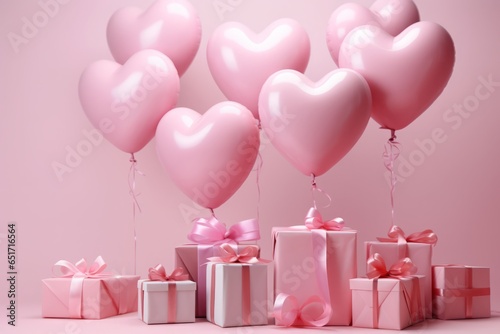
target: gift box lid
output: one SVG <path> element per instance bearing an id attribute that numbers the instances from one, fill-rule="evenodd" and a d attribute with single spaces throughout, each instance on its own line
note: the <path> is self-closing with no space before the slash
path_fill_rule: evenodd
<path id="1" fill-rule="evenodd" d="M 168 291 L 170 286 L 175 284 L 177 291 L 181 291 L 196 290 L 196 283 L 192 281 L 188 280 L 184 281 L 167 281 L 169 282 L 162 281 L 140 280 L 138 283 L 138 287 L 140 290 L 142 285 L 142 290 L 150 292 L 155 292 Z"/>
<path id="2" fill-rule="evenodd" d="M 409 277 L 404 277 L 399 279 L 393 278 L 379 278 L 377 284 L 377 291 L 382 292 L 397 292 L 401 291 L 401 282 L 407 283 L 416 278 L 421 279 L 425 277 L 422 275 L 416 275 Z M 373 285 L 373 279 L 363 278 L 354 278 L 350 280 L 350 290 L 357 290 L 372 291 Z"/>
<path id="3" fill-rule="evenodd" d="M 486 288 L 490 287 L 490 267 L 457 265 L 433 265 L 433 284 L 435 288 L 446 289 L 455 289 L 478 288 Z M 468 282 L 467 275 L 468 270 L 470 273 L 470 282 Z"/>

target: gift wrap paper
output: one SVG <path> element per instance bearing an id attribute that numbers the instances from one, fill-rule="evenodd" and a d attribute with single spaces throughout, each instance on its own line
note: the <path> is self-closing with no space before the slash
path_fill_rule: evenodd
<path id="1" fill-rule="evenodd" d="M 312 296 L 317 295 L 325 299 L 325 289 L 321 287 L 317 277 L 316 262 L 321 257 L 318 245 L 322 242 L 312 235 L 315 234 L 304 226 L 295 226 L 293 227 L 285 227 L 273 228 L 274 249 L 273 247 L 275 270 L 275 297 L 280 293 L 285 293 L 296 297 L 300 306 Z M 351 293 L 348 280 L 357 276 L 357 265 L 356 248 L 357 232 L 353 230 L 341 231 L 327 231 L 321 230 L 326 236 L 326 254 L 322 253 L 326 258 L 327 269 L 326 276 L 327 286 L 332 312 L 328 325 L 343 325 L 347 326 L 351 324 Z M 298 325 L 302 325 L 299 320 Z"/>

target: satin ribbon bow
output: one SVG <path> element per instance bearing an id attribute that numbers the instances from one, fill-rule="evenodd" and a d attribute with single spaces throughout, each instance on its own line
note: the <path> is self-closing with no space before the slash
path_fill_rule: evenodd
<path id="1" fill-rule="evenodd" d="M 219 246 L 221 255 L 216 257 L 210 257 L 207 259 L 211 262 L 232 263 L 246 263 L 251 264 L 265 261 L 258 258 L 258 247 L 250 245 L 251 246 L 246 247 L 238 254 L 229 243 L 225 243 Z"/>
<path id="2" fill-rule="evenodd" d="M 188 274 L 184 274 L 184 269 L 180 267 L 174 269 L 172 273 L 169 276 L 166 272 L 165 268 L 160 264 L 159 264 L 153 268 L 149 268 L 149 272 L 148 276 L 150 280 L 155 281 L 184 281 L 189 279 L 189 275 Z"/>
<path id="3" fill-rule="evenodd" d="M 64 260 L 60 260 L 55 263 L 53 267 L 53 272 L 56 277 L 63 278 L 80 277 L 87 278 L 96 277 L 109 276 L 110 274 L 103 273 L 107 265 L 101 256 L 98 256 L 94 261 L 92 265 L 88 266 L 87 262 L 83 258 L 74 264 L 68 261 Z M 56 270 L 59 269 L 59 272 Z"/>
<path id="4" fill-rule="evenodd" d="M 336 218 L 332 220 L 324 221 L 319 211 L 315 208 L 310 208 L 305 219 L 305 223 L 306 227 L 310 230 L 315 229 L 321 229 L 335 231 L 339 231 L 343 229 L 344 225 L 344 220 L 341 218 Z"/>
<path id="5" fill-rule="evenodd" d="M 417 271 L 417 267 L 412 263 L 411 259 L 407 257 L 400 260 L 388 269 L 383 258 L 379 253 L 376 253 L 367 260 L 368 268 L 367 277 L 371 279 L 376 278 L 380 278 L 391 277 L 395 278 L 406 277 L 414 275 Z"/>
<path id="6" fill-rule="evenodd" d="M 438 238 L 436 234 L 431 229 L 427 229 L 420 232 L 416 232 L 409 235 L 410 236 L 405 236 L 404 232 L 399 226 L 393 225 L 388 233 L 389 238 L 383 238 L 379 237 L 378 240 L 382 242 L 401 242 L 424 243 L 429 244 L 436 245 Z"/>
<path id="7" fill-rule="evenodd" d="M 300 306 L 296 297 L 285 293 L 280 293 L 276 298 L 273 313 L 278 323 L 283 326 L 288 327 L 295 325 L 321 327 L 327 324 L 331 316 L 331 306 L 325 302 L 322 298 L 316 295 L 311 297 Z"/>
<path id="8" fill-rule="evenodd" d="M 211 245 L 232 242 L 238 243 L 244 241 L 251 241 L 260 239 L 260 233 L 258 221 L 254 219 L 245 220 L 237 223 L 227 229 L 225 224 L 220 222 L 217 218 L 211 217 L 210 219 L 200 218 L 196 219 L 192 230 L 188 235 L 188 239 L 198 244 L 206 244 Z"/>
<path id="9" fill-rule="evenodd" d="M 61 278 L 71 278 L 68 306 L 68 310 L 70 318 L 82 318 L 83 282 L 85 278 L 98 278 L 112 275 L 104 272 L 107 265 L 100 255 L 95 260 L 92 265 L 88 265 L 85 259 L 80 260 L 74 264 L 65 260 L 61 260 L 55 263 L 52 269 L 55 276 Z"/>

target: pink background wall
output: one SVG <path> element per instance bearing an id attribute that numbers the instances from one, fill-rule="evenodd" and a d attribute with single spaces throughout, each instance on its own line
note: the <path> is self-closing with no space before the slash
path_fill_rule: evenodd
<path id="1" fill-rule="evenodd" d="M 105 141 L 99 142 L 59 180 L 53 169 L 53 162 L 65 163 L 68 149 L 74 149 L 87 139 L 84 133 L 92 128 L 79 103 L 77 85 L 80 74 L 89 63 L 101 59 L 112 59 L 106 43 L 106 24 L 112 13 L 122 6 L 133 5 L 146 8 L 152 0 L 64 1 L 57 14 L 15 51 L 6 37 L 9 32 L 21 34 L 23 16 L 30 18 L 41 10 L 38 1 L 4 1 L 0 1 L 0 143 L 2 180 L 0 190 L 0 268 L 6 272 L 5 240 L 8 221 L 18 223 L 18 302 L 21 308 L 40 301 L 40 279 L 51 276 L 51 265 L 61 258 L 75 262 L 82 257 L 92 260 L 100 254 L 119 273 L 133 273 L 133 216 L 127 181 L 130 157 Z M 500 46 L 497 35 L 500 30 L 499 1 L 438 0 L 432 1 L 415 0 L 422 18 L 443 25 L 454 38 L 457 54 L 454 72 L 445 91 L 427 111 L 398 136 L 403 148 L 399 175 L 403 178 L 396 188 L 396 223 L 409 233 L 428 228 L 434 229 L 440 239 L 434 253 L 434 263 L 458 263 L 491 267 L 492 310 L 500 310 L 500 264 L 498 259 L 500 227 L 500 159 L 498 153 L 500 113 Z M 327 50 L 325 39 L 326 24 L 331 12 L 346 1 L 328 0 L 233 0 L 192 0 L 201 17 L 203 36 L 200 49 L 192 65 L 182 78 L 179 105 L 203 112 L 215 103 L 225 100 L 211 76 L 205 58 L 206 43 L 213 30 L 224 21 L 240 21 L 258 32 L 277 18 L 288 17 L 298 20 L 310 34 L 312 50 L 307 75 L 315 81 L 336 67 Z M 333 196 L 333 206 L 321 211 L 326 218 L 343 217 L 349 226 L 359 230 L 359 268 L 362 275 L 363 242 L 385 234 L 390 226 L 389 190 L 381 157 L 387 134 L 371 120 L 360 141 L 344 159 L 318 180 L 318 185 Z M 137 215 L 138 273 L 144 275 L 149 267 L 160 263 L 172 268 L 174 247 L 185 242 L 192 217 L 209 215 L 208 210 L 198 208 L 175 187 L 158 162 L 154 140 L 137 155 L 140 170 L 147 175 L 137 180 L 142 213 Z M 271 257 L 271 227 L 301 224 L 310 204 L 310 180 L 287 163 L 267 141 L 262 142 L 261 200 L 259 206 L 255 170 L 238 193 L 215 212 L 228 225 L 260 214 L 262 238 L 260 242 L 264 257 Z M 474 96 L 484 80 L 493 82 L 487 98 Z M 230 3 L 232 10 L 220 13 L 214 7 L 217 2 Z M 444 133 L 440 142 L 429 144 L 437 128 Z M 465 105 L 462 116 L 452 110 L 457 105 Z M 373 1 L 355 1 L 368 6 Z M 3 287 L 0 294 L 5 299 Z"/>

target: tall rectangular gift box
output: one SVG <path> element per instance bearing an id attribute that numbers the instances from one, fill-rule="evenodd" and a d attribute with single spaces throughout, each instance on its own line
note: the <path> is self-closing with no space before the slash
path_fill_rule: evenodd
<path id="1" fill-rule="evenodd" d="M 409 277 L 371 279 L 365 278 L 357 278 L 349 280 L 352 293 L 353 327 L 359 327 L 381 329 L 391 329 L 400 330 L 424 320 L 424 309 L 423 305 L 424 297 L 424 291 L 420 289 L 421 285 L 422 276 L 413 276 Z"/>
<path id="2" fill-rule="evenodd" d="M 247 242 L 260 239 L 259 227 L 257 221 L 252 219 L 240 222 L 230 227 L 225 234 L 220 231 L 226 231 L 226 226 L 213 217 L 210 220 L 202 219 L 195 221 L 194 226 L 188 237 L 192 241 L 196 243 L 182 245 L 175 248 L 175 266 L 183 268 L 189 274 L 189 279 L 197 283 L 196 300 L 196 317 L 206 318 L 206 274 L 208 258 L 218 256 L 221 243 L 231 241 L 233 248 L 237 251 L 242 251 L 247 245 L 238 244 L 238 242 Z"/>
<path id="3" fill-rule="evenodd" d="M 138 312 L 139 318 L 147 324 L 184 323 L 195 322 L 195 297 L 196 283 L 190 280 L 182 281 L 162 281 L 138 280 Z"/>
<path id="4" fill-rule="evenodd" d="M 121 314 L 137 311 L 137 283 L 140 277 L 135 275 L 125 276 L 113 275 L 104 273 L 105 263 L 99 256 L 92 266 L 88 267 L 85 261 L 81 260 L 74 265 L 67 261 L 58 261 L 55 265 L 62 268 L 60 277 L 50 278 L 42 280 L 42 316 L 48 318 L 70 318 L 101 319 Z"/>
<path id="5" fill-rule="evenodd" d="M 435 265 L 433 268 L 433 292 L 434 304 L 433 313 L 435 318 L 442 319 L 486 318 L 491 316 L 490 303 L 490 269 L 486 267 L 455 265 Z"/>
<path id="6" fill-rule="evenodd" d="M 207 287 L 207 320 L 219 326 L 224 327 L 268 325 L 268 306 L 270 302 L 268 294 L 268 269 L 270 261 L 257 259 L 256 255 L 258 251 L 256 246 L 250 246 L 239 253 L 252 253 L 252 256 L 244 255 L 246 261 L 235 253 L 222 260 L 215 257 L 207 265 L 206 279 Z"/>
<path id="7" fill-rule="evenodd" d="M 431 230 L 426 230 L 422 232 L 413 234 L 405 238 L 403 232 L 398 227 L 394 227 L 402 232 L 403 238 L 386 238 L 379 238 L 379 241 L 371 241 L 365 242 L 366 254 L 366 259 L 368 259 L 376 253 L 379 253 L 385 260 L 388 267 L 392 266 L 402 258 L 409 257 L 417 268 L 416 274 L 424 276 L 424 298 L 425 314 L 426 318 L 432 318 L 432 252 L 433 246 L 437 242 L 437 238 Z M 415 235 L 422 236 L 420 239 L 414 238 Z M 415 242 L 418 240 L 423 242 Z"/>
<path id="8" fill-rule="evenodd" d="M 338 230 L 310 229 L 305 226 L 294 226 L 290 227 L 276 227 L 272 229 L 273 239 L 273 251 L 275 271 L 275 296 L 284 293 L 295 296 L 300 305 L 304 304 L 311 296 L 318 296 L 330 304 L 332 309 L 330 319 L 326 325 L 343 325 L 347 326 L 351 324 L 351 293 L 348 280 L 357 276 L 356 244 L 357 232 L 353 230 Z M 305 325 L 298 321 L 297 325 Z"/>

